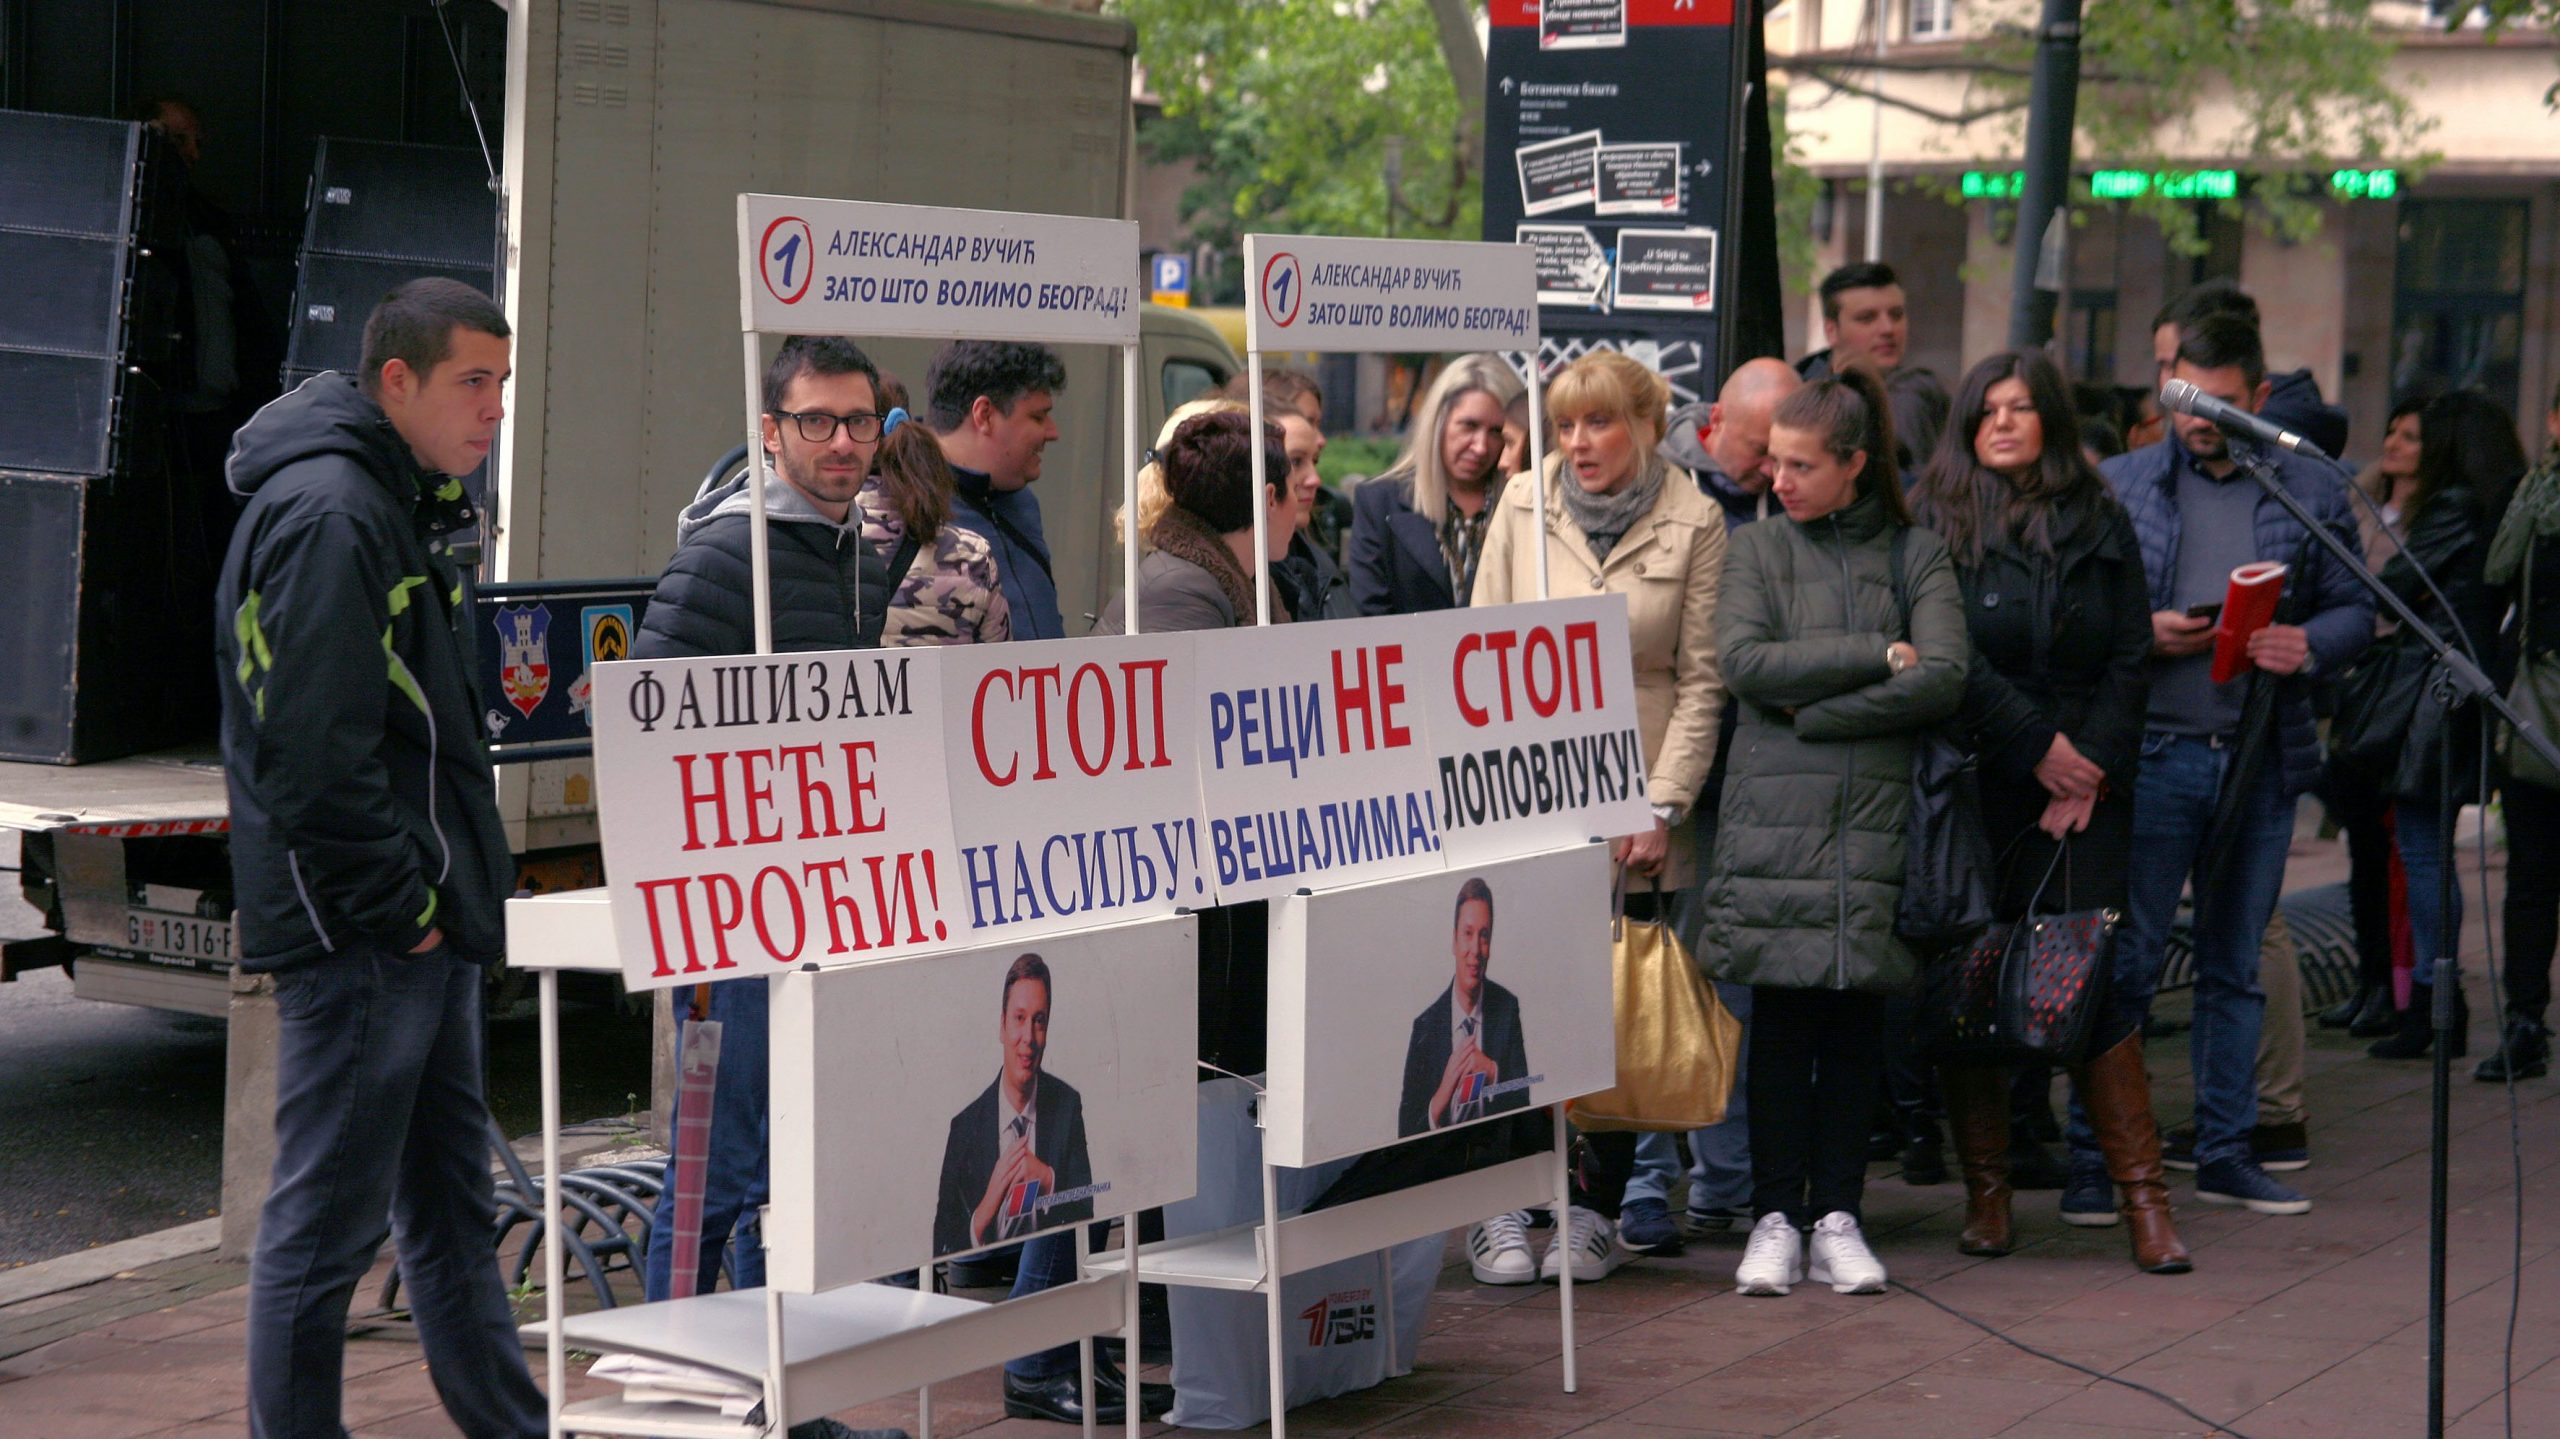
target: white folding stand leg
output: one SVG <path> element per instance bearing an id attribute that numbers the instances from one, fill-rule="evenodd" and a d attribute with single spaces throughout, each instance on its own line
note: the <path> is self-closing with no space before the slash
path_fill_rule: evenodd
<path id="1" fill-rule="evenodd" d="M 1141 1387 L 1138 1377 L 1141 1352 L 1141 1295 L 1139 1271 L 1138 1217 L 1133 1213 L 1122 1221 L 1122 1241 L 1124 1258 L 1123 1359 L 1124 1386 L 1127 1391 L 1124 1407 L 1127 1439 L 1138 1439 L 1142 1420 L 1140 1399 Z"/>
<path id="2" fill-rule="evenodd" d="M 766 1405 L 767 1433 L 778 1437 L 786 1434 L 789 1427 L 784 1344 L 782 1295 L 780 1290 L 768 1283 L 764 1292 L 768 1355 L 767 1360 Z"/>
<path id="3" fill-rule="evenodd" d="M 932 1439 L 933 1429 L 931 1384 L 919 1386 L 917 1401 L 918 1422 L 917 1427 L 917 1439 Z M 917 1291 L 920 1295 L 933 1292 L 936 1281 L 936 1266 L 933 1258 L 929 1253 L 917 1271 Z"/>
<path id="4" fill-rule="evenodd" d="M 1565 1261 L 1559 1265 L 1560 1322 L 1562 1347 L 1561 1362 L 1564 1393 L 1578 1392 L 1573 1289 L 1572 1251 L 1567 1247 Z M 1555 1244 L 1564 1244 L 1570 1235 L 1571 1188 L 1570 1183 L 1569 1133 L 1564 1105 L 1554 1106 L 1556 1167 Z"/>
<path id="5" fill-rule="evenodd" d="M 1283 1276 L 1277 1195 L 1277 1170 L 1266 1160 L 1261 1167 L 1263 1221 L 1262 1236 L 1266 1273 L 1266 1327 L 1271 1439 L 1286 1439 L 1286 1381 L 1284 1347 Z"/>
<path id="6" fill-rule="evenodd" d="M 1078 1346 L 1083 1439 L 1096 1439 L 1094 1337 L 1088 1332 L 1079 1338 Z M 1081 1283 L 1086 1275 L 1090 1238 L 1087 1225 L 1080 1222 L 1072 1226 L 1076 1259 L 1075 1281 Z M 1136 1385 L 1129 1376 L 1135 1372 L 1133 1361 L 1124 1374 L 1128 1405 L 1134 1408 L 1137 1404 Z"/>
<path id="7" fill-rule="evenodd" d="M 545 967 L 538 974 L 539 1046 L 543 1132 L 543 1231 L 545 1275 L 546 1351 L 548 1432 L 551 1439 L 562 1439 L 562 1411 L 565 1400 L 565 1347 L 562 1329 L 565 1319 L 563 1297 L 565 1262 L 562 1242 L 560 1078 L 559 1074 L 557 970 Z"/>

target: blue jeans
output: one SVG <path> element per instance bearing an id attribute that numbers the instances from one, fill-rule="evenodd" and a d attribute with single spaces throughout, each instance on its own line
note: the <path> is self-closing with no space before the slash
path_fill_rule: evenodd
<path id="1" fill-rule="evenodd" d="M 2394 800 L 2394 832 L 2406 877 L 2407 906 L 2413 953 L 2412 981 L 2418 984 L 2432 984 L 2442 918 L 2439 889 L 2447 860 L 2440 831 L 2441 811 L 2432 798 L 2424 801 Z M 2451 931 L 2458 945 L 2463 913 L 2463 899 L 2458 880 L 2452 892 Z"/>
<path id="2" fill-rule="evenodd" d="M 765 1283 L 765 1253 L 759 1229 L 759 1212 L 769 1199 L 769 983 L 762 980 L 728 980 L 712 985 L 709 1018 L 723 1025 L 705 1180 L 696 1293 L 714 1289 L 726 1251 L 732 1289 L 755 1289 Z M 1026 1243 L 1012 1293 L 1016 1297 L 1044 1290 L 1076 1277 L 1072 1232 L 1042 1236 Z M 644 1297 L 652 1303 L 670 1297 L 674 1229 L 673 1163 L 653 1216 L 652 1241 L 642 1267 Z M 1068 1345 L 1009 1362 L 1007 1368 L 1019 1378 L 1039 1379 L 1074 1366 L 1077 1346 Z M 677 1040 L 679 1054 L 689 1010 L 680 1000 Z"/>
<path id="3" fill-rule="evenodd" d="M 2257 980 L 2261 944 L 2281 890 L 2292 832 L 2294 806 L 2283 788 L 2280 756 L 2271 745 L 2232 821 L 2240 829 L 2225 850 L 2220 870 L 2209 876 L 2196 872 L 2207 851 L 2222 782 L 2235 751 L 2198 737 L 2151 732 L 2144 737 L 2134 808 L 2134 853 L 2126 924 L 2118 936 L 2106 1005 L 2095 1028 L 2092 1052 L 2100 1052 L 2137 1030 L 2149 1012 L 2163 966 L 2167 936 L 2192 872 L 2200 885 L 2193 932 L 2196 976 L 2191 1054 L 2196 1110 L 2196 1156 L 2200 1165 L 2247 1156 L 2257 1109 L 2255 1067 L 2265 1001 Z M 2075 1159 L 2092 1166 L 2099 1163 L 2097 1142 L 2075 1089 L 2067 1138 Z"/>
<path id="4" fill-rule="evenodd" d="M 1743 1039 L 1725 1118 L 1715 1125 L 1690 1131 L 1689 1209 L 1741 1208 L 1750 1202 L 1751 1178 L 1746 1089 L 1752 999 L 1750 986 L 1718 982 L 1715 986 L 1719 998 L 1743 1025 Z M 1629 1202 L 1643 1197 L 1666 1203 L 1671 1185 L 1679 1172 L 1677 1135 L 1666 1132 L 1647 1132 L 1638 1137 L 1633 1170 L 1625 1193 Z"/>
<path id="5" fill-rule="evenodd" d="M 259 1439 L 341 1439 L 341 1372 L 349 1301 L 388 1233 L 399 1259 L 404 1288 L 435 1389 L 455 1426 L 473 1439 L 522 1439 L 547 1433 L 547 1407 L 528 1370 L 493 1246 L 490 1120 L 483 1093 L 482 969 L 446 950 L 405 956 L 367 948 L 344 950 L 276 974 L 276 1158 L 251 1264 L 246 1328 L 250 1432 Z"/>

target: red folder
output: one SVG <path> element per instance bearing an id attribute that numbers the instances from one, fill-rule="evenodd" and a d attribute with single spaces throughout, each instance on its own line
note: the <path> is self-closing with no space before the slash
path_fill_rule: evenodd
<path id="1" fill-rule="evenodd" d="M 2250 668 L 2246 652 L 2249 637 L 2271 622 L 2288 568 L 2283 562 L 2257 561 L 2233 570 L 2217 632 L 2211 676 L 2215 684 L 2227 683 Z"/>

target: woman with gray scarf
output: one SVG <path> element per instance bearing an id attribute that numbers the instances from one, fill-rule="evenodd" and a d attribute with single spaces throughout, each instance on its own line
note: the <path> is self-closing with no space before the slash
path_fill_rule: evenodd
<path id="1" fill-rule="evenodd" d="M 1553 598 L 1613 593 L 1626 595 L 1638 717 L 1654 820 L 1649 829 L 1616 840 L 1612 853 L 1633 878 L 1625 904 L 1630 917 L 1651 918 L 1656 880 L 1664 900 L 1692 880 L 1695 864 L 1686 817 L 1713 763 L 1723 691 L 1716 654 L 1715 611 L 1726 541 L 1723 516 L 1690 475 L 1659 456 L 1669 399 L 1668 383 L 1625 354 L 1603 351 L 1576 360 L 1551 381 L 1545 404 L 1559 453 L 1547 459 L 1545 510 L 1536 510 L 1534 486 L 1516 481 L 1505 488 L 1486 536 L 1471 599 L 1475 607 L 1538 599 L 1537 552 L 1544 545 Z M 1578 1282 L 1604 1277 L 1628 1258 L 1617 1224 L 1636 1141 L 1633 1134 L 1593 1134 L 1565 1232 L 1546 1255 L 1542 1272 L 1553 1279 L 1569 1261 Z M 1479 1274 L 1510 1267 L 1472 1254 Z M 1512 1261 L 1525 1262 L 1524 1234 Z"/>

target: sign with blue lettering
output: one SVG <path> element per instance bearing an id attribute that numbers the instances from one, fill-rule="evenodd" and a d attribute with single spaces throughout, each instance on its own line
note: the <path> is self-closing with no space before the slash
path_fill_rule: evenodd
<path id="1" fill-rule="evenodd" d="M 767 333 L 991 339 L 1116 345 L 1135 344 L 1138 336 L 1137 225 L 1119 220 L 745 194 L 738 199 L 742 328 Z"/>
<path id="2" fill-rule="evenodd" d="M 1247 314 L 1248 349 L 1335 352 L 1526 351 L 1535 347 L 1537 334 L 1536 266 L 1532 251 L 1523 245 L 1256 235 L 1245 236 L 1246 272 L 1256 278 L 1256 292 Z"/>

